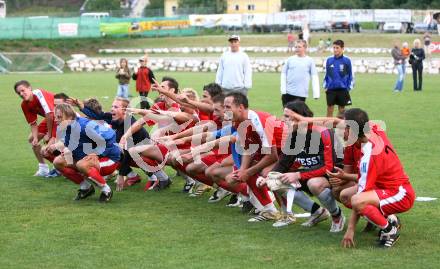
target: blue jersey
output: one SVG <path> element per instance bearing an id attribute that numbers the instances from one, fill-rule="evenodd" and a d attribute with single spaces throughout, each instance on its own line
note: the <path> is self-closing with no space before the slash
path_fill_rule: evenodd
<path id="1" fill-rule="evenodd" d="M 72 156 L 75 161 L 79 161 L 89 154 L 95 154 L 101 157 L 107 157 L 115 162 L 119 161 L 121 153 L 119 148 L 116 143 L 116 132 L 107 125 L 98 124 L 97 122 L 82 117 L 78 117 L 75 121 L 68 125 L 66 129 L 62 130 L 58 126 L 57 135 L 64 144 L 72 152 Z"/>
<path id="2" fill-rule="evenodd" d="M 231 135 L 237 137 L 237 132 L 236 128 L 231 125 L 228 125 L 214 132 L 213 133 L 216 139 L 226 136 Z M 241 160 L 242 156 L 238 153 L 236 146 L 237 141 L 236 143 L 231 143 L 230 146 L 231 153 L 234 163 L 234 165 L 238 168 L 242 167 L 241 166 Z"/>
<path id="3" fill-rule="evenodd" d="M 326 62 L 326 72 L 323 85 L 323 88 L 329 90 L 344 90 L 348 91 L 354 88 L 354 76 L 350 59 L 342 55 L 341 57 L 329 57 Z"/>

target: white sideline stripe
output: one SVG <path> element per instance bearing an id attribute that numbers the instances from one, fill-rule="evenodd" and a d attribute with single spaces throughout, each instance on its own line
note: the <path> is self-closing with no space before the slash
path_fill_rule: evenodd
<path id="1" fill-rule="evenodd" d="M 416 197 L 416 199 L 414 200 L 421 202 L 426 202 L 433 201 L 437 200 L 437 198 L 431 197 Z"/>
<path id="2" fill-rule="evenodd" d="M 101 168 L 106 167 L 108 167 L 113 165 L 116 163 L 112 160 L 106 160 L 108 161 L 101 162 L 99 163 Z"/>
<path id="3" fill-rule="evenodd" d="M 380 201 L 380 205 L 381 209 L 383 206 L 401 201 L 405 196 L 407 192 L 406 191 L 401 185 L 399 188 L 399 192 L 395 195 L 393 196 Z"/>

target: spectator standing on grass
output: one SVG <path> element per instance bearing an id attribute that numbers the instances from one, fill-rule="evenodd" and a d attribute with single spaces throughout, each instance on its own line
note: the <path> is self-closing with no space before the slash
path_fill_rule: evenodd
<path id="1" fill-rule="evenodd" d="M 306 40 L 297 40 L 295 47 L 295 55 L 288 58 L 281 72 L 281 91 L 283 108 L 288 102 L 299 100 L 304 101 L 308 96 L 310 79 L 312 80 L 313 98 L 317 99 L 320 96 L 319 81 L 318 75 L 314 61 L 312 58 L 306 55 L 307 45 Z"/>
<path id="2" fill-rule="evenodd" d="M 400 48 L 400 42 L 396 40 L 393 48 L 391 52 L 391 54 L 393 58 L 394 64 L 398 72 L 398 78 L 394 88 L 394 92 L 400 92 L 403 90 L 403 86 L 405 74 L 405 57 L 402 53 L 402 51 Z"/>
<path id="3" fill-rule="evenodd" d="M 230 50 L 224 52 L 220 59 L 215 82 L 221 86 L 225 94 L 233 92 L 240 92 L 247 96 L 248 91 L 252 86 L 252 67 L 248 55 L 244 52 L 240 50 L 240 37 L 237 35 L 231 35 L 228 39 L 230 46 Z"/>
<path id="4" fill-rule="evenodd" d="M 147 99 L 148 94 L 151 89 L 151 85 L 155 83 L 154 82 L 155 77 L 153 71 L 149 68 L 147 66 L 148 57 L 145 54 L 145 56 L 139 59 L 140 67 L 136 70 L 135 71 L 132 76 L 133 80 L 136 80 L 136 91 L 140 93 L 139 94 L 141 98 L 141 108 L 144 109 L 148 109 L 151 107 L 150 106 Z"/>
<path id="5" fill-rule="evenodd" d="M 287 36 L 288 46 L 288 53 L 292 52 L 295 44 L 295 40 L 296 38 L 292 31 L 293 30 L 289 30 L 289 32 Z"/>
<path id="6" fill-rule="evenodd" d="M 421 42 L 419 39 L 415 39 L 413 43 L 414 47 L 411 51 L 409 63 L 410 63 L 412 67 L 413 79 L 413 87 L 414 91 L 421 91 L 422 89 L 422 83 L 423 65 L 423 61 L 425 58 L 425 53 L 423 48 L 421 48 Z"/>
<path id="7" fill-rule="evenodd" d="M 127 59 L 123 58 L 120 59 L 120 64 L 116 72 L 115 76 L 119 83 L 118 86 L 117 93 L 117 97 L 128 98 L 129 94 L 129 83 L 131 75 L 130 76 L 130 71 L 128 67 L 128 63 Z"/>
<path id="8" fill-rule="evenodd" d="M 430 59 L 431 53 L 430 49 L 431 41 L 432 38 L 430 33 L 429 32 L 425 32 L 423 37 L 424 43 L 424 49 L 426 54 L 428 58 L 429 59 Z"/>
<path id="9" fill-rule="evenodd" d="M 343 55 L 344 51 L 344 42 L 341 40 L 337 40 L 333 42 L 333 50 L 334 56 L 328 58 L 326 62 L 326 71 L 323 88 L 325 89 L 327 102 L 327 117 L 333 117 L 334 105 L 338 105 L 339 114 L 344 113 L 345 109 L 345 106 L 352 104 L 349 92 L 354 87 L 354 74 L 352 69 L 351 60 L 347 57 Z"/>

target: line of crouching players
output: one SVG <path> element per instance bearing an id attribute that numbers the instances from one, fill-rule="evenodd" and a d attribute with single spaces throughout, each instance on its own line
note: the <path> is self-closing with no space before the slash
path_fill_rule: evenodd
<path id="1" fill-rule="evenodd" d="M 83 101 L 60 94 L 55 95 L 42 89 L 33 90 L 28 81 L 19 81 L 14 86 L 14 90 L 22 99 L 22 109 L 31 129 L 29 140 L 39 164 L 36 176 L 45 176 L 50 172 L 42 157 L 51 162 L 59 173 L 79 186 L 75 200 L 85 199 L 95 193 L 95 187 L 100 188 L 99 202 L 110 202 L 114 193 L 107 182 L 108 177 L 116 174 L 116 191 L 141 182 L 140 176 L 131 168 L 141 168 L 149 176 L 144 190 L 164 190 L 172 184 L 170 177 L 163 171 L 164 166 L 172 166 L 185 180 L 183 191 L 194 197 L 201 196 L 204 192 L 215 189 L 208 202 L 215 203 L 230 195 L 229 207 L 240 207 L 242 212 L 250 215 L 249 222 L 273 221 L 273 227 L 284 227 L 297 221 L 292 208 L 293 203 L 311 215 L 301 226 L 311 227 L 327 219 L 331 220 L 330 233 L 342 232 L 347 222 L 347 228 L 341 244 L 345 247 L 353 247 L 355 227 L 361 215 L 369 222 L 365 230 L 379 229 L 378 243 L 382 247 L 391 247 L 400 237 L 400 221 L 395 214 L 408 211 L 414 203 L 415 194 L 393 147 L 381 127 L 369 121 L 366 111 L 354 108 L 347 110 L 341 118 L 325 118 L 313 117 L 313 113 L 303 101 L 295 101 L 285 104 L 282 120 L 266 112 L 250 110 L 247 96 L 240 93 L 223 94 L 220 86 L 214 83 L 204 86 L 202 98 L 198 98 L 197 92 L 189 88 L 179 91 L 177 80 L 165 76 L 160 83 L 156 82 L 151 88 L 159 93 L 159 97 L 149 110 L 135 108 L 134 102 L 121 98 L 114 99 L 110 112 L 104 112 L 96 98 Z M 346 219 L 337 200 L 346 207 L 352 209 L 350 219 Z M 153 126 L 151 138 L 144 125 Z M 37 124 L 37 115 L 46 118 Z M 343 143 L 346 148 L 337 150 Z M 268 184 L 271 179 L 278 184 Z M 41 147 L 41 139 L 46 144 Z"/>

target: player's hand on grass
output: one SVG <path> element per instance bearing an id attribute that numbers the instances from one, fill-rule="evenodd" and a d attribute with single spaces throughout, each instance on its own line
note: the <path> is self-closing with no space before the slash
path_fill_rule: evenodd
<path id="1" fill-rule="evenodd" d="M 125 181 L 125 177 L 120 175 L 118 175 L 116 181 L 116 191 L 122 191 L 124 188 Z"/>
<path id="2" fill-rule="evenodd" d="M 300 173 L 298 172 L 292 172 L 290 173 L 285 173 L 282 175 L 281 175 L 279 179 L 284 183 L 286 184 L 290 184 L 299 185 Z"/>
<path id="3" fill-rule="evenodd" d="M 345 248 L 353 248 L 355 247 L 354 236 L 354 231 L 348 228 L 341 242 L 341 246 Z"/>

